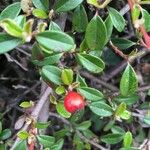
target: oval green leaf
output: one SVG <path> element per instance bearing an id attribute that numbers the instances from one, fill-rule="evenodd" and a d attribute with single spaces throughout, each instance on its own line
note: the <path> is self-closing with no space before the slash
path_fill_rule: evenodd
<path id="1" fill-rule="evenodd" d="M 88 46 L 91 50 L 100 50 L 105 46 L 107 39 L 107 32 L 106 27 L 103 21 L 100 17 L 100 16 L 95 15 L 91 20 L 88 25 L 86 30 L 85 37 L 86 42 Z"/>
<path id="2" fill-rule="evenodd" d="M 92 102 L 94 103 L 90 103 L 89 106 L 89 107 L 93 113 L 97 114 L 98 116 L 105 117 L 111 116 L 113 112 L 112 108 L 107 104 L 103 102 Z"/>
<path id="3" fill-rule="evenodd" d="M 53 82 L 54 84 L 61 85 L 62 84 L 61 75 L 61 71 L 58 67 L 47 65 L 45 66 L 43 66 L 41 73 L 43 79 L 47 82 Z"/>
<path id="4" fill-rule="evenodd" d="M 108 8 L 109 14 L 109 15 L 115 28 L 120 32 L 123 31 L 126 24 L 124 18 L 123 17 L 118 11 L 111 7 Z"/>
<path id="5" fill-rule="evenodd" d="M 103 61 L 99 58 L 95 56 L 87 54 L 77 54 L 77 59 L 80 64 L 89 71 L 94 73 L 98 73 L 102 72 L 105 67 L 105 65 Z"/>
<path id="6" fill-rule="evenodd" d="M 130 64 L 128 64 L 122 76 L 120 83 L 120 91 L 123 96 L 126 96 L 131 95 L 135 93 L 138 87 L 138 83 L 135 71 L 134 70 Z"/>
<path id="7" fill-rule="evenodd" d="M 75 48 L 75 44 L 73 39 L 68 35 L 62 32 L 58 31 L 47 31 L 37 34 L 36 39 L 39 43 L 40 44 L 46 48 L 52 50 L 56 52 L 68 51 Z"/>

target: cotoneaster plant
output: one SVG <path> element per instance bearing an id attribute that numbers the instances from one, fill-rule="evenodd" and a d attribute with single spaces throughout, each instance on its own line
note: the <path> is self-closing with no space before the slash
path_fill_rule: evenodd
<path id="1" fill-rule="evenodd" d="M 98 149 L 105 150 L 134 150 L 141 149 L 142 143 L 148 143 L 147 139 L 150 135 L 146 136 L 145 127 L 150 126 L 150 104 L 145 100 L 147 90 L 142 97 L 140 91 L 145 91 L 149 86 L 142 88 L 145 79 L 138 82 L 138 78 L 137 73 L 140 69 L 139 63 L 144 56 L 148 55 L 150 46 L 150 38 L 149 34 L 150 30 L 150 15 L 143 5 L 150 3 L 148 0 L 122 0 L 118 1 L 112 0 L 21 0 L 10 5 L 3 10 L 0 15 L 0 25 L 1 29 L 0 38 L 0 54 L 4 54 L 9 61 L 15 62 L 18 66 L 13 68 L 24 68 L 22 64 L 14 59 L 12 59 L 11 50 L 17 49 L 16 59 L 26 54 L 35 66 L 34 70 L 38 72 L 39 77 L 38 82 L 42 83 L 41 90 L 41 99 L 37 92 L 33 93 L 40 99 L 35 102 L 31 100 L 25 101 L 19 97 L 11 107 L 20 103 L 21 110 L 17 107 L 12 107 L 15 108 L 13 116 L 9 116 L 15 124 L 13 133 L 18 132 L 10 138 L 11 142 L 6 140 L 11 136 L 10 130 L 2 129 L 3 116 L 7 115 L 7 110 L 0 119 L 0 148 L 14 150 L 36 150 L 34 149 L 57 150 L 69 149 L 82 150 Z M 24 114 L 16 121 L 16 116 L 20 116 L 20 112 Z M 24 58 L 22 62 L 25 65 L 29 63 L 24 63 Z M 138 61 L 133 64 L 134 59 Z M 15 88 L 22 88 L 22 85 Z"/>

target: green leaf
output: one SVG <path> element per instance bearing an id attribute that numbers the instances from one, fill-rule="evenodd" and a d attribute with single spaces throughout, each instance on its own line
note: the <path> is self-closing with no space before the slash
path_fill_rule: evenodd
<path id="1" fill-rule="evenodd" d="M 49 82 L 51 81 L 52 82 L 55 84 L 59 85 L 62 84 L 61 75 L 61 71 L 58 67 L 47 65 L 42 67 L 42 72 L 41 72 L 43 79 Z"/>
<path id="2" fill-rule="evenodd" d="M 130 112 L 126 110 L 120 115 L 121 118 L 126 120 L 130 119 L 131 115 L 131 112 Z"/>
<path id="3" fill-rule="evenodd" d="M 83 130 L 87 130 L 91 125 L 91 121 L 85 121 L 81 123 L 76 126 L 76 129 L 83 131 Z"/>
<path id="4" fill-rule="evenodd" d="M 149 12 L 144 9 L 142 9 L 142 12 L 144 20 L 144 25 L 147 32 L 149 32 L 150 30 L 150 14 L 148 13 Z"/>
<path id="5" fill-rule="evenodd" d="M 115 115 L 118 116 L 120 116 L 126 109 L 126 104 L 122 102 L 117 108 L 116 111 Z"/>
<path id="6" fill-rule="evenodd" d="M 14 19 L 18 16 L 21 10 L 21 7 L 20 2 L 15 2 L 17 3 L 14 3 L 10 5 L 3 10 L 0 15 L 0 21 L 7 18 Z"/>
<path id="7" fill-rule="evenodd" d="M 33 3 L 36 8 L 41 9 L 46 11 L 47 10 L 48 12 L 49 8 L 49 0 L 32 0 Z"/>
<path id="8" fill-rule="evenodd" d="M 2 131 L 0 135 L 0 140 L 4 140 L 8 139 L 11 135 L 12 134 L 10 129 L 6 129 Z"/>
<path id="9" fill-rule="evenodd" d="M 143 119 L 144 123 L 145 123 L 149 125 L 150 125 L 150 116 L 146 115 L 148 116 L 144 116 L 144 121 Z"/>
<path id="10" fill-rule="evenodd" d="M 106 143 L 109 144 L 116 144 L 120 142 L 121 140 L 122 142 L 123 136 L 124 135 L 118 134 L 108 134 L 106 135 L 105 135 L 101 137 L 101 141 Z"/>
<path id="11" fill-rule="evenodd" d="M 52 150 L 62 150 L 63 145 L 64 143 L 64 139 L 61 139 L 59 140 L 52 146 L 51 147 Z"/>
<path id="12" fill-rule="evenodd" d="M 98 0 L 87 0 L 87 3 L 94 6 L 99 9 L 103 9 L 112 1 L 110 0 L 104 0 L 106 1 Z"/>
<path id="13" fill-rule="evenodd" d="M 70 85 L 73 81 L 73 71 L 70 69 L 63 69 L 62 71 L 61 78 L 64 84 L 66 85 Z"/>
<path id="14" fill-rule="evenodd" d="M 55 22 L 51 21 L 49 26 L 49 30 L 62 31 L 61 29 Z"/>
<path id="15" fill-rule="evenodd" d="M 55 91 L 58 95 L 61 95 L 65 93 L 65 87 L 63 86 L 58 86 Z"/>
<path id="16" fill-rule="evenodd" d="M 0 143 L 0 150 L 6 150 L 6 148 L 5 144 Z"/>
<path id="17" fill-rule="evenodd" d="M 0 122 L 0 135 L 2 131 L 2 122 Z"/>
<path id="18" fill-rule="evenodd" d="M 15 22 L 22 28 L 23 28 L 26 22 L 26 16 L 22 15 L 19 15 L 19 16 L 15 18 Z"/>
<path id="19" fill-rule="evenodd" d="M 47 19 L 48 17 L 47 13 L 43 10 L 41 9 L 34 9 L 32 12 L 33 15 L 38 18 L 43 19 Z"/>
<path id="20" fill-rule="evenodd" d="M 105 46 L 107 38 L 107 32 L 106 27 L 103 21 L 100 17 L 100 16 L 95 15 L 91 20 L 88 25 L 86 30 L 85 37 L 86 42 L 88 46 L 91 50 L 100 50 Z"/>
<path id="21" fill-rule="evenodd" d="M 77 57 L 76 57 L 79 63 L 85 68 L 89 71 L 94 73 L 98 73 L 102 72 L 105 67 L 105 65 L 103 61 L 99 58 L 95 56 L 87 54 L 77 54 Z"/>
<path id="22" fill-rule="evenodd" d="M 105 25 L 107 30 L 107 42 L 106 43 L 109 41 L 112 34 L 113 28 L 113 24 L 111 20 L 110 16 L 108 16 L 105 21 Z"/>
<path id="23" fill-rule="evenodd" d="M 50 56 L 43 58 L 45 59 L 39 60 L 32 60 L 33 64 L 39 66 L 50 65 L 57 64 L 60 60 L 63 54 L 64 53 L 60 53 L 56 54 L 51 54 Z"/>
<path id="24" fill-rule="evenodd" d="M 20 140 L 14 149 L 15 150 L 20 150 L 18 149 L 22 150 L 26 150 L 27 148 L 27 144 L 26 140 L 21 140 L 21 142 Z"/>
<path id="25" fill-rule="evenodd" d="M 26 131 L 19 131 L 21 132 L 17 133 L 17 136 L 22 140 L 28 139 L 27 138 L 31 135 Z"/>
<path id="26" fill-rule="evenodd" d="M 37 122 L 35 125 L 36 128 L 41 129 L 46 129 L 49 125 L 50 127 L 51 121 L 47 121 L 49 122 Z"/>
<path id="27" fill-rule="evenodd" d="M 73 25 L 73 29 L 78 32 L 84 32 L 86 29 L 88 22 L 87 14 L 86 13 L 85 9 L 83 5 L 79 5 L 75 10 L 73 14 L 73 20 L 72 21 Z"/>
<path id="28" fill-rule="evenodd" d="M 97 114 L 99 116 L 106 117 L 111 116 L 113 111 L 111 107 L 107 104 L 103 102 L 92 102 L 94 103 L 90 103 L 89 106 L 89 107 L 93 113 Z"/>
<path id="29" fill-rule="evenodd" d="M 138 87 L 138 83 L 135 71 L 134 70 L 130 64 L 128 64 L 122 76 L 120 83 L 120 91 L 123 96 L 126 96 L 131 95 L 135 93 Z"/>
<path id="30" fill-rule="evenodd" d="M 136 43 L 133 42 L 127 39 L 121 38 L 115 38 L 111 39 L 112 43 L 120 49 L 125 50 L 123 49 L 127 49 L 136 44 Z"/>
<path id="31" fill-rule="evenodd" d="M 33 102 L 31 101 L 26 101 L 22 102 L 19 106 L 23 108 L 29 108 L 33 106 Z"/>
<path id="32" fill-rule="evenodd" d="M 75 44 L 72 38 L 68 35 L 62 32 L 58 31 L 47 31 L 37 34 L 36 39 L 39 43 L 40 44 L 46 48 L 52 50 L 56 51 L 57 52 L 67 51 L 71 50 L 75 48 Z"/>
<path id="33" fill-rule="evenodd" d="M 75 8 L 84 1 L 82 0 L 58 0 L 56 3 L 55 8 L 56 12 L 65 12 L 71 10 Z"/>
<path id="34" fill-rule="evenodd" d="M 102 93 L 98 90 L 93 88 L 87 87 L 80 87 L 82 88 L 78 88 L 78 90 L 81 94 L 82 95 L 88 100 L 93 101 L 91 102 L 95 101 L 99 101 L 104 100 L 104 97 Z"/>
<path id="35" fill-rule="evenodd" d="M 111 7 L 108 8 L 109 14 L 109 15 L 115 28 L 120 32 L 123 31 L 126 24 L 124 18 L 123 17 L 118 11 Z"/>
<path id="36" fill-rule="evenodd" d="M 43 148 L 49 148 L 54 144 L 55 140 L 55 138 L 51 136 L 43 135 L 38 135 L 37 138 L 40 144 L 41 144 L 45 147 Z"/>
<path id="37" fill-rule="evenodd" d="M 120 134 L 124 135 L 125 133 L 124 129 L 120 128 L 122 127 L 117 126 L 113 126 L 111 129 L 112 132 L 116 134 Z"/>
<path id="38" fill-rule="evenodd" d="M 76 78 L 76 82 L 80 83 L 79 86 L 80 87 L 87 87 L 87 85 L 84 78 L 82 77 L 78 74 L 77 74 Z"/>
<path id="39" fill-rule="evenodd" d="M 125 148 L 129 148 L 131 146 L 133 138 L 132 140 L 132 133 L 128 131 L 128 133 L 127 131 L 125 135 L 124 136 L 123 145 Z"/>
<path id="40" fill-rule="evenodd" d="M 115 121 L 114 120 L 110 120 L 105 126 L 103 130 L 106 131 L 110 130 L 115 123 Z"/>
<path id="41" fill-rule="evenodd" d="M 0 26 L 9 34 L 13 36 L 18 38 L 22 38 L 22 35 L 23 31 L 20 26 L 19 26 L 12 20 L 8 19 L 4 19 L 4 20 L 0 22 Z"/>
<path id="42" fill-rule="evenodd" d="M 57 112 L 62 116 L 65 118 L 70 118 L 71 114 L 72 113 L 70 113 L 65 109 L 64 104 L 60 102 L 61 103 L 57 103 L 56 108 Z"/>
<path id="43" fill-rule="evenodd" d="M 120 95 L 114 98 L 114 100 L 116 100 L 118 102 L 123 102 L 130 106 L 131 105 L 132 105 L 138 101 L 140 97 L 136 94 L 132 94 L 134 95 L 124 96 Z"/>

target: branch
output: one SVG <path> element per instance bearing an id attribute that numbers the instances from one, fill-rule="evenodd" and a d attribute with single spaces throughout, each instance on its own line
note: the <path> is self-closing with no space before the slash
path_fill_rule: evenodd
<path id="1" fill-rule="evenodd" d="M 32 119 L 37 120 L 40 112 L 41 112 L 42 109 L 44 105 L 47 100 L 49 95 L 50 95 L 51 92 L 52 94 L 52 89 L 49 87 L 48 87 L 43 94 L 38 102 L 36 106 L 31 114 L 31 118 L 34 118 Z M 20 141 L 21 140 L 17 137 L 14 143 L 10 149 L 10 150 L 14 150 L 14 149 L 16 146 Z M 30 125 L 26 123 L 23 127 L 22 130 L 24 131 L 28 130 L 28 128 Z"/>
<path id="2" fill-rule="evenodd" d="M 101 150 L 107 150 L 109 149 L 105 148 L 97 143 L 93 141 L 88 139 L 84 136 L 83 135 L 79 130 L 73 128 L 72 124 L 66 119 L 62 117 L 55 113 L 50 112 L 49 115 L 50 117 L 54 117 L 59 119 L 60 120 L 65 124 L 71 127 L 71 130 L 72 128 L 75 132 L 80 138 L 82 140 L 87 143 L 88 143 Z"/>

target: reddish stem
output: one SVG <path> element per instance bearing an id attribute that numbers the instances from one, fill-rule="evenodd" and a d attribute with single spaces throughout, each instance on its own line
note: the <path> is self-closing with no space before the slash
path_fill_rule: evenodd
<path id="1" fill-rule="evenodd" d="M 33 141 L 31 144 L 30 143 L 28 149 L 30 150 L 34 150 L 35 146 L 34 148 L 35 144 Z"/>
<path id="2" fill-rule="evenodd" d="M 140 30 L 143 35 L 143 38 L 147 48 L 150 48 L 150 37 L 146 31 L 143 25 L 141 27 L 140 25 Z"/>
<path id="3" fill-rule="evenodd" d="M 133 0 L 128 0 L 128 1 L 129 6 L 132 12 L 134 4 Z"/>

